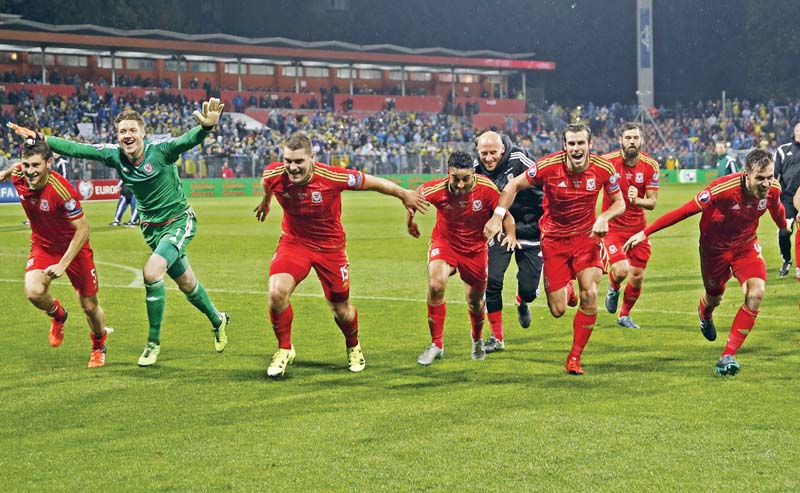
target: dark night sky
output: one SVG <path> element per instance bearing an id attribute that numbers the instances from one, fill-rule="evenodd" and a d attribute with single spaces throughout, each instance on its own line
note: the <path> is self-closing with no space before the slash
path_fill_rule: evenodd
<path id="1" fill-rule="evenodd" d="M 636 42 L 635 0 L 404 0 L 400 1 L 349 0 L 349 10 L 335 11 L 326 8 L 332 0 L 163 0 L 159 1 L 97 0 L 98 8 L 88 6 L 96 0 L 0 0 L 0 11 L 21 13 L 27 19 L 55 23 L 90 23 L 125 28 L 157 28 L 188 32 L 222 32 L 254 37 L 278 36 L 307 41 L 339 40 L 360 44 L 391 43 L 415 48 L 437 46 L 465 50 L 491 49 L 508 52 L 535 52 L 537 59 L 557 61 L 557 72 L 529 74 L 529 84 L 543 87 L 549 100 L 608 103 L 615 100 L 633 101 L 636 87 Z M 795 85 L 800 76 L 796 67 L 783 61 L 786 53 L 800 51 L 800 30 L 781 29 L 782 11 L 794 17 L 798 0 L 654 0 L 654 41 L 656 102 L 716 97 L 725 89 L 731 97 L 796 97 Z"/>

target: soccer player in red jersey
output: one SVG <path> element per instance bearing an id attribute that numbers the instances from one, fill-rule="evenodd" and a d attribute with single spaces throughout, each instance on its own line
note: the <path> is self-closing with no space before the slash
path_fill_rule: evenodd
<path id="1" fill-rule="evenodd" d="M 443 333 L 446 314 L 445 291 L 449 277 L 458 272 L 466 287 L 465 293 L 471 322 L 472 346 L 472 360 L 484 360 L 486 355 L 482 338 L 488 270 L 488 251 L 483 229 L 498 203 L 500 192 L 489 178 L 475 173 L 473 157 L 464 151 L 454 151 L 448 159 L 448 176 L 425 183 L 416 192 L 438 210 L 428 254 L 428 292 L 427 299 L 429 328 L 432 342 L 417 359 L 418 364 L 428 366 L 443 355 Z M 513 216 L 504 214 L 504 227 L 509 234 L 503 239 L 503 244 L 510 250 L 520 247 L 516 239 Z M 418 226 L 413 219 L 413 211 L 409 211 L 407 223 L 409 234 L 417 238 L 421 235 Z"/>
<path id="2" fill-rule="evenodd" d="M 569 301 L 572 279 L 577 278 L 580 291 L 580 305 L 573 320 L 573 344 L 565 365 L 567 373 L 577 375 L 584 373 L 580 363 L 581 354 L 591 335 L 597 316 L 596 298 L 597 289 L 606 261 L 604 248 L 601 239 L 608 233 L 610 220 L 624 213 L 625 204 L 619 189 L 618 175 L 613 165 L 598 155 L 591 153 L 591 129 L 585 124 L 569 124 L 563 132 L 563 150 L 541 158 L 527 173 L 518 176 L 506 185 L 492 219 L 487 223 L 484 232 L 487 238 L 495 237 L 500 231 L 501 219 L 519 191 L 538 184 L 544 188 L 543 213 L 540 222 L 544 283 L 548 305 L 552 315 L 557 318 L 564 315 L 567 304 L 574 306 L 577 301 Z M 595 210 L 600 189 L 605 189 L 611 201 L 610 206 L 598 216 Z"/>
<path id="3" fill-rule="evenodd" d="M 285 144 L 283 162 L 270 163 L 263 172 L 262 183 L 265 195 L 262 201 L 254 210 L 257 220 L 263 222 L 269 212 L 273 195 L 283 209 L 282 233 L 274 256 L 270 265 L 269 290 L 269 305 L 270 317 L 279 348 L 273 357 L 267 371 L 268 377 L 280 377 L 294 360 L 296 353 L 291 341 L 292 307 L 289 299 L 298 284 L 303 281 L 313 267 L 322 285 L 325 296 L 333 312 L 335 321 L 345 337 L 347 359 L 350 371 L 359 372 L 365 368 L 365 360 L 358 340 L 358 320 L 356 308 L 349 301 L 349 265 L 345 247 L 345 235 L 341 222 L 341 193 L 345 190 L 371 190 L 399 198 L 407 208 L 424 212 L 428 205 L 412 191 L 404 189 L 389 181 L 354 170 L 337 168 L 316 162 L 310 139 L 300 131 L 291 136 Z"/>
<path id="4" fill-rule="evenodd" d="M 106 338 L 111 329 L 105 329 L 105 315 L 97 299 L 98 283 L 92 252 L 89 243 L 89 225 L 84 214 L 77 192 L 65 178 L 51 170 L 53 156 L 50 148 L 44 140 L 28 139 L 23 147 L 21 163 L 0 172 L 0 182 L 11 178 L 30 223 L 31 231 L 31 252 L 26 265 L 25 292 L 30 302 L 52 318 L 49 339 L 51 346 L 56 347 L 62 343 L 64 336 L 63 328 L 68 316 L 67 310 L 48 292 L 51 281 L 66 273 L 76 291 L 91 330 L 92 351 L 88 365 L 91 368 L 104 366 L 106 358 Z"/>
<path id="5" fill-rule="evenodd" d="M 743 303 L 735 317 L 722 355 L 716 365 L 716 372 L 721 375 L 735 375 L 741 369 L 734 356 L 753 327 L 765 292 L 766 268 L 756 234 L 760 218 L 767 210 L 781 231 L 788 230 L 784 207 L 780 201 L 781 187 L 774 178 L 774 160 L 767 151 L 756 149 L 746 155 L 744 171 L 718 178 L 683 206 L 667 213 L 628 240 L 623 247 L 628 250 L 645 241 L 648 236 L 695 214 L 702 212 L 700 223 L 700 247 L 701 269 L 705 291 L 701 296 L 698 309 L 701 333 L 710 341 L 716 340 L 716 331 L 712 316 L 714 310 L 720 303 L 728 281 L 733 275 L 742 286 L 745 294 Z"/>
<path id="6" fill-rule="evenodd" d="M 621 149 L 602 156 L 613 164 L 620 177 L 619 182 L 626 208 L 624 213 L 609 222 L 609 232 L 603 240 L 608 254 L 611 267 L 609 275 L 610 283 L 605 301 L 605 306 L 609 313 L 616 313 L 622 283 L 630 273 L 630 279 L 625 288 L 622 305 L 617 323 L 621 327 L 640 328 L 630 317 L 630 312 L 640 295 L 643 281 L 643 274 L 651 254 L 649 241 L 645 241 L 628 252 L 624 251 L 622 247 L 629 237 L 646 227 L 645 209 L 652 210 L 656 207 L 659 184 L 659 165 L 653 158 L 641 151 L 643 140 L 643 130 L 641 124 L 628 122 L 621 125 L 619 141 Z M 611 198 L 604 193 L 603 211 L 611 206 Z"/>

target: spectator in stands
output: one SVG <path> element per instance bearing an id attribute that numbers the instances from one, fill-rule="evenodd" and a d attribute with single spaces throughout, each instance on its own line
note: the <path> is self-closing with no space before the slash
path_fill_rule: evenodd
<path id="1" fill-rule="evenodd" d="M 229 162 L 226 158 L 223 163 L 223 165 L 221 169 L 221 177 L 226 179 L 230 178 L 234 178 L 235 176 L 234 170 L 229 166 Z"/>

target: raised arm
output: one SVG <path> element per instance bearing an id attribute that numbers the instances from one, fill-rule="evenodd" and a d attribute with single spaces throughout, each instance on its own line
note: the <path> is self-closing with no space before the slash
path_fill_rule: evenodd
<path id="1" fill-rule="evenodd" d="M 25 139 L 45 140 L 54 152 L 66 156 L 97 161 L 103 161 L 115 152 L 118 152 L 116 145 L 93 145 L 85 144 L 69 141 L 65 139 L 51 136 L 45 136 L 41 133 L 25 127 L 10 122 L 6 125 L 13 130 L 17 135 Z"/>
<path id="2" fill-rule="evenodd" d="M 177 161 L 181 154 L 202 143 L 205 139 L 209 132 L 211 132 L 217 124 L 222 113 L 224 106 L 218 98 L 211 98 L 202 104 L 202 110 L 198 110 L 194 111 L 193 115 L 198 124 L 198 126 L 183 134 L 174 140 L 170 140 L 160 144 L 162 152 L 170 163 Z"/>
<path id="3" fill-rule="evenodd" d="M 405 207 L 410 211 L 426 213 L 428 208 L 428 202 L 418 193 L 412 190 L 405 189 L 394 183 L 388 180 L 370 175 L 364 173 L 364 181 L 362 190 L 376 191 L 383 194 L 393 196 L 399 198 Z"/>

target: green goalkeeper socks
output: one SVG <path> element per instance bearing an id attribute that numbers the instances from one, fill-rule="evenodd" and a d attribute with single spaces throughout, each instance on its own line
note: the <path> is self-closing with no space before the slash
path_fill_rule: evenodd
<path id="1" fill-rule="evenodd" d="M 163 279 L 150 283 L 145 281 L 146 297 L 146 303 L 149 325 L 149 334 L 148 341 L 156 344 L 160 344 L 160 331 L 163 320 L 165 305 L 165 300 L 166 292 Z"/>
<path id="2" fill-rule="evenodd" d="M 222 317 L 215 307 L 206 290 L 198 280 L 196 286 L 191 292 L 186 294 L 187 300 L 204 314 L 205 314 L 214 327 L 219 327 L 222 322 Z"/>

